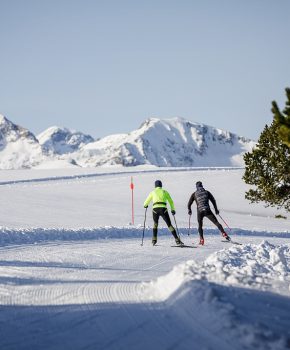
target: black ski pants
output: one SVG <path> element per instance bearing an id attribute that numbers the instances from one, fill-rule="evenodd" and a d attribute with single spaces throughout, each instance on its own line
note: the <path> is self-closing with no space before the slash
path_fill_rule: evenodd
<path id="1" fill-rule="evenodd" d="M 220 231 L 220 232 L 224 232 L 224 228 L 223 227 L 218 221 L 216 217 L 209 208 L 208 210 L 201 211 L 197 211 L 198 230 L 200 237 L 203 238 L 203 218 L 205 217 L 209 219 L 213 224 L 217 226 Z"/>
<path id="2" fill-rule="evenodd" d="M 172 225 L 171 222 L 167 208 L 161 207 L 157 208 L 154 208 L 153 211 L 153 220 L 154 224 L 153 229 L 153 236 L 152 240 L 157 240 L 157 235 L 159 218 L 162 217 L 175 239 L 178 239 L 176 232 L 176 231 Z"/>

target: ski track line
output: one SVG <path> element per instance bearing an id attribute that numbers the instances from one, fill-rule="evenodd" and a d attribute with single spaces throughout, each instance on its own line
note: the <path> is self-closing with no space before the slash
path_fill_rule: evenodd
<path id="1" fill-rule="evenodd" d="M 148 170 L 135 170 L 104 173 L 82 174 L 77 175 L 63 176 L 59 176 L 39 178 L 20 180 L 0 181 L 0 186 L 13 185 L 30 183 L 45 182 L 57 181 L 74 180 L 79 180 L 83 179 L 100 177 L 109 176 L 124 176 L 136 174 L 158 173 L 163 172 L 182 172 L 186 171 L 191 172 L 207 170 L 240 170 L 245 168 L 243 167 L 195 167 L 193 168 L 172 168 L 161 169 L 163 168 Z"/>
<path id="2" fill-rule="evenodd" d="M 79 275 L 79 260 L 85 260 L 78 254 L 82 253 L 83 247 L 78 250 L 73 248 L 78 245 L 73 242 L 70 244 L 66 243 L 65 248 L 55 245 L 46 244 L 42 246 L 31 245 L 26 247 L 28 251 L 23 247 L 18 247 L 14 250 L 15 256 L 14 261 L 24 262 L 23 266 L 12 267 L 2 266 L 1 269 L 5 268 L 8 275 L 13 276 L 17 279 L 25 279 L 18 287 L 14 288 L 15 292 L 11 296 L 11 303 L 20 305 L 31 304 L 50 304 L 64 305 L 68 300 L 72 301 L 89 304 L 98 302 L 103 303 L 110 303 L 118 300 L 124 302 L 128 302 L 137 301 L 137 287 L 138 283 L 133 282 L 135 276 L 141 278 L 137 276 L 153 270 L 161 271 L 153 274 L 156 275 L 162 273 L 161 265 L 172 266 L 172 258 L 166 255 L 161 257 L 158 263 L 144 265 L 142 259 L 138 261 L 135 257 L 130 254 L 124 257 L 122 252 L 117 254 L 111 254 L 109 265 L 101 261 L 98 265 L 101 273 L 97 272 L 97 278 L 91 283 L 82 282 L 76 283 Z M 89 275 L 96 272 L 88 266 L 95 266 L 86 260 L 85 262 L 86 266 L 82 263 L 84 270 L 84 279 L 90 279 Z M 121 276 L 121 281 L 110 281 L 110 274 L 115 274 L 115 267 L 120 270 Z M 72 251 L 69 256 L 74 262 L 66 262 L 61 259 L 55 257 L 66 255 L 66 250 Z M 72 283 L 67 282 L 64 286 L 61 281 L 66 278 L 67 272 L 69 279 L 72 279 Z M 43 285 L 41 280 L 45 274 L 48 284 Z M 36 249 L 38 253 L 38 259 L 32 259 Z M 135 269 L 127 271 L 127 266 L 135 266 Z M 151 278 L 151 273 L 145 276 L 146 281 Z M 70 268 L 61 268 L 62 262 Z M 50 255 L 54 256 L 54 262 L 50 260 Z M 114 249 L 118 249 L 120 242 L 117 243 Z M 37 278 L 41 278 L 38 285 Z M 90 247 L 94 251 L 96 247 Z M 86 253 L 90 256 L 90 250 Z M 104 256 L 104 254 L 98 254 L 98 256 Z M 60 250 L 54 252 L 55 248 Z M 104 274 L 102 274 L 104 265 Z M 53 279 L 51 283 L 49 281 Z"/>

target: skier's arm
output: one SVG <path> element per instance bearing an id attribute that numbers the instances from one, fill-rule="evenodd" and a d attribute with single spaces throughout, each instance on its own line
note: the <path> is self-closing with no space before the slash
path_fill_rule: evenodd
<path id="1" fill-rule="evenodd" d="M 193 203 L 195 199 L 195 194 L 193 193 L 190 198 L 187 206 L 188 207 L 188 211 L 191 211 L 191 206 Z"/>
<path id="2" fill-rule="evenodd" d="M 217 207 L 216 201 L 212 194 L 208 191 L 208 197 L 209 199 L 212 203 L 214 207 L 215 211 L 218 216 L 219 212 L 219 211 Z"/>
<path id="3" fill-rule="evenodd" d="M 170 205 L 171 209 L 171 211 L 175 211 L 174 203 L 169 193 L 166 191 L 166 198 Z"/>
<path id="4" fill-rule="evenodd" d="M 147 208 L 149 204 L 152 200 L 153 197 L 152 192 L 151 192 L 146 199 L 144 203 L 144 208 Z"/>

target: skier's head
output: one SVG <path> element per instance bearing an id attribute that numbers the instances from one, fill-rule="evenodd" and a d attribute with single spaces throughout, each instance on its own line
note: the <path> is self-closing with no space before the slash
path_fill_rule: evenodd
<path id="1" fill-rule="evenodd" d="M 155 183 L 155 187 L 162 187 L 162 182 L 160 180 L 156 180 Z"/>
<path id="2" fill-rule="evenodd" d="M 202 188 L 203 186 L 201 181 L 197 181 L 199 182 L 196 182 L 196 188 L 199 189 L 197 188 Z"/>

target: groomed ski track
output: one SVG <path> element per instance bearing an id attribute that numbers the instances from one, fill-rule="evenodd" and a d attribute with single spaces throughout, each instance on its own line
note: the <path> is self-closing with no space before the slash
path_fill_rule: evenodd
<path id="1" fill-rule="evenodd" d="M 209 237 L 207 246 L 190 249 L 175 249 L 170 247 L 171 242 L 170 237 L 161 237 L 158 246 L 152 248 L 148 240 L 142 248 L 139 239 L 125 239 L 95 240 L 75 242 L 50 242 L 28 245 L 4 247 L 0 249 L 0 296 L 1 300 L 0 315 L 0 349 L 169 349 L 191 349 L 195 343 L 199 349 L 244 349 L 243 344 L 236 339 L 233 344 L 232 333 L 228 331 L 226 324 L 215 315 L 203 310 L 203 304 L 199 305 L 194 295 L 191 299 L 177 292 L 164 302 L 156 301 L 153 296 L 142 293 L 142 282 L 149 281 L 167 273 L 177 264 L 193 259 L 197 261 L 202 260 L 214 251 L 231 246 L 220 242 L 220 236 Z M 254 237 L 240 237 L 241 242 L 255 241 Z M 269 240 L 274 243 L 285 241 L 287 239 L 273 238 Z M 222 294 L 233 293 L 233 289 Z"/>
<path id="2" fill-rule="evenodd" d="M 187 342 L 192 341 L 181 314 L 179 321 L 171 320 L 169 315 L 161 311 L 162 305 L 151 304 L 149 300 L 142 300 L 140 292 L 140 282 L 152 279 L 169 271 L 176 263 L 185 261 L 200 254 L 186 250 L 180 251 L 170 248 L 170 239 L 163 238 L 154 249 L 147 243 L 141 248 L 139 239 L 86 241 L 82 242 L 49 243 L 5 248 L 0 250 L 1 292 L 1 303 L 0 314 L 1 326 L 0 349 L 39 349 L 43 348 L 62 349 L 129 349 L 167 348 L 168 343 L 186 349 Z M 201 255 L 206 254 L 206 246 Z"/>

